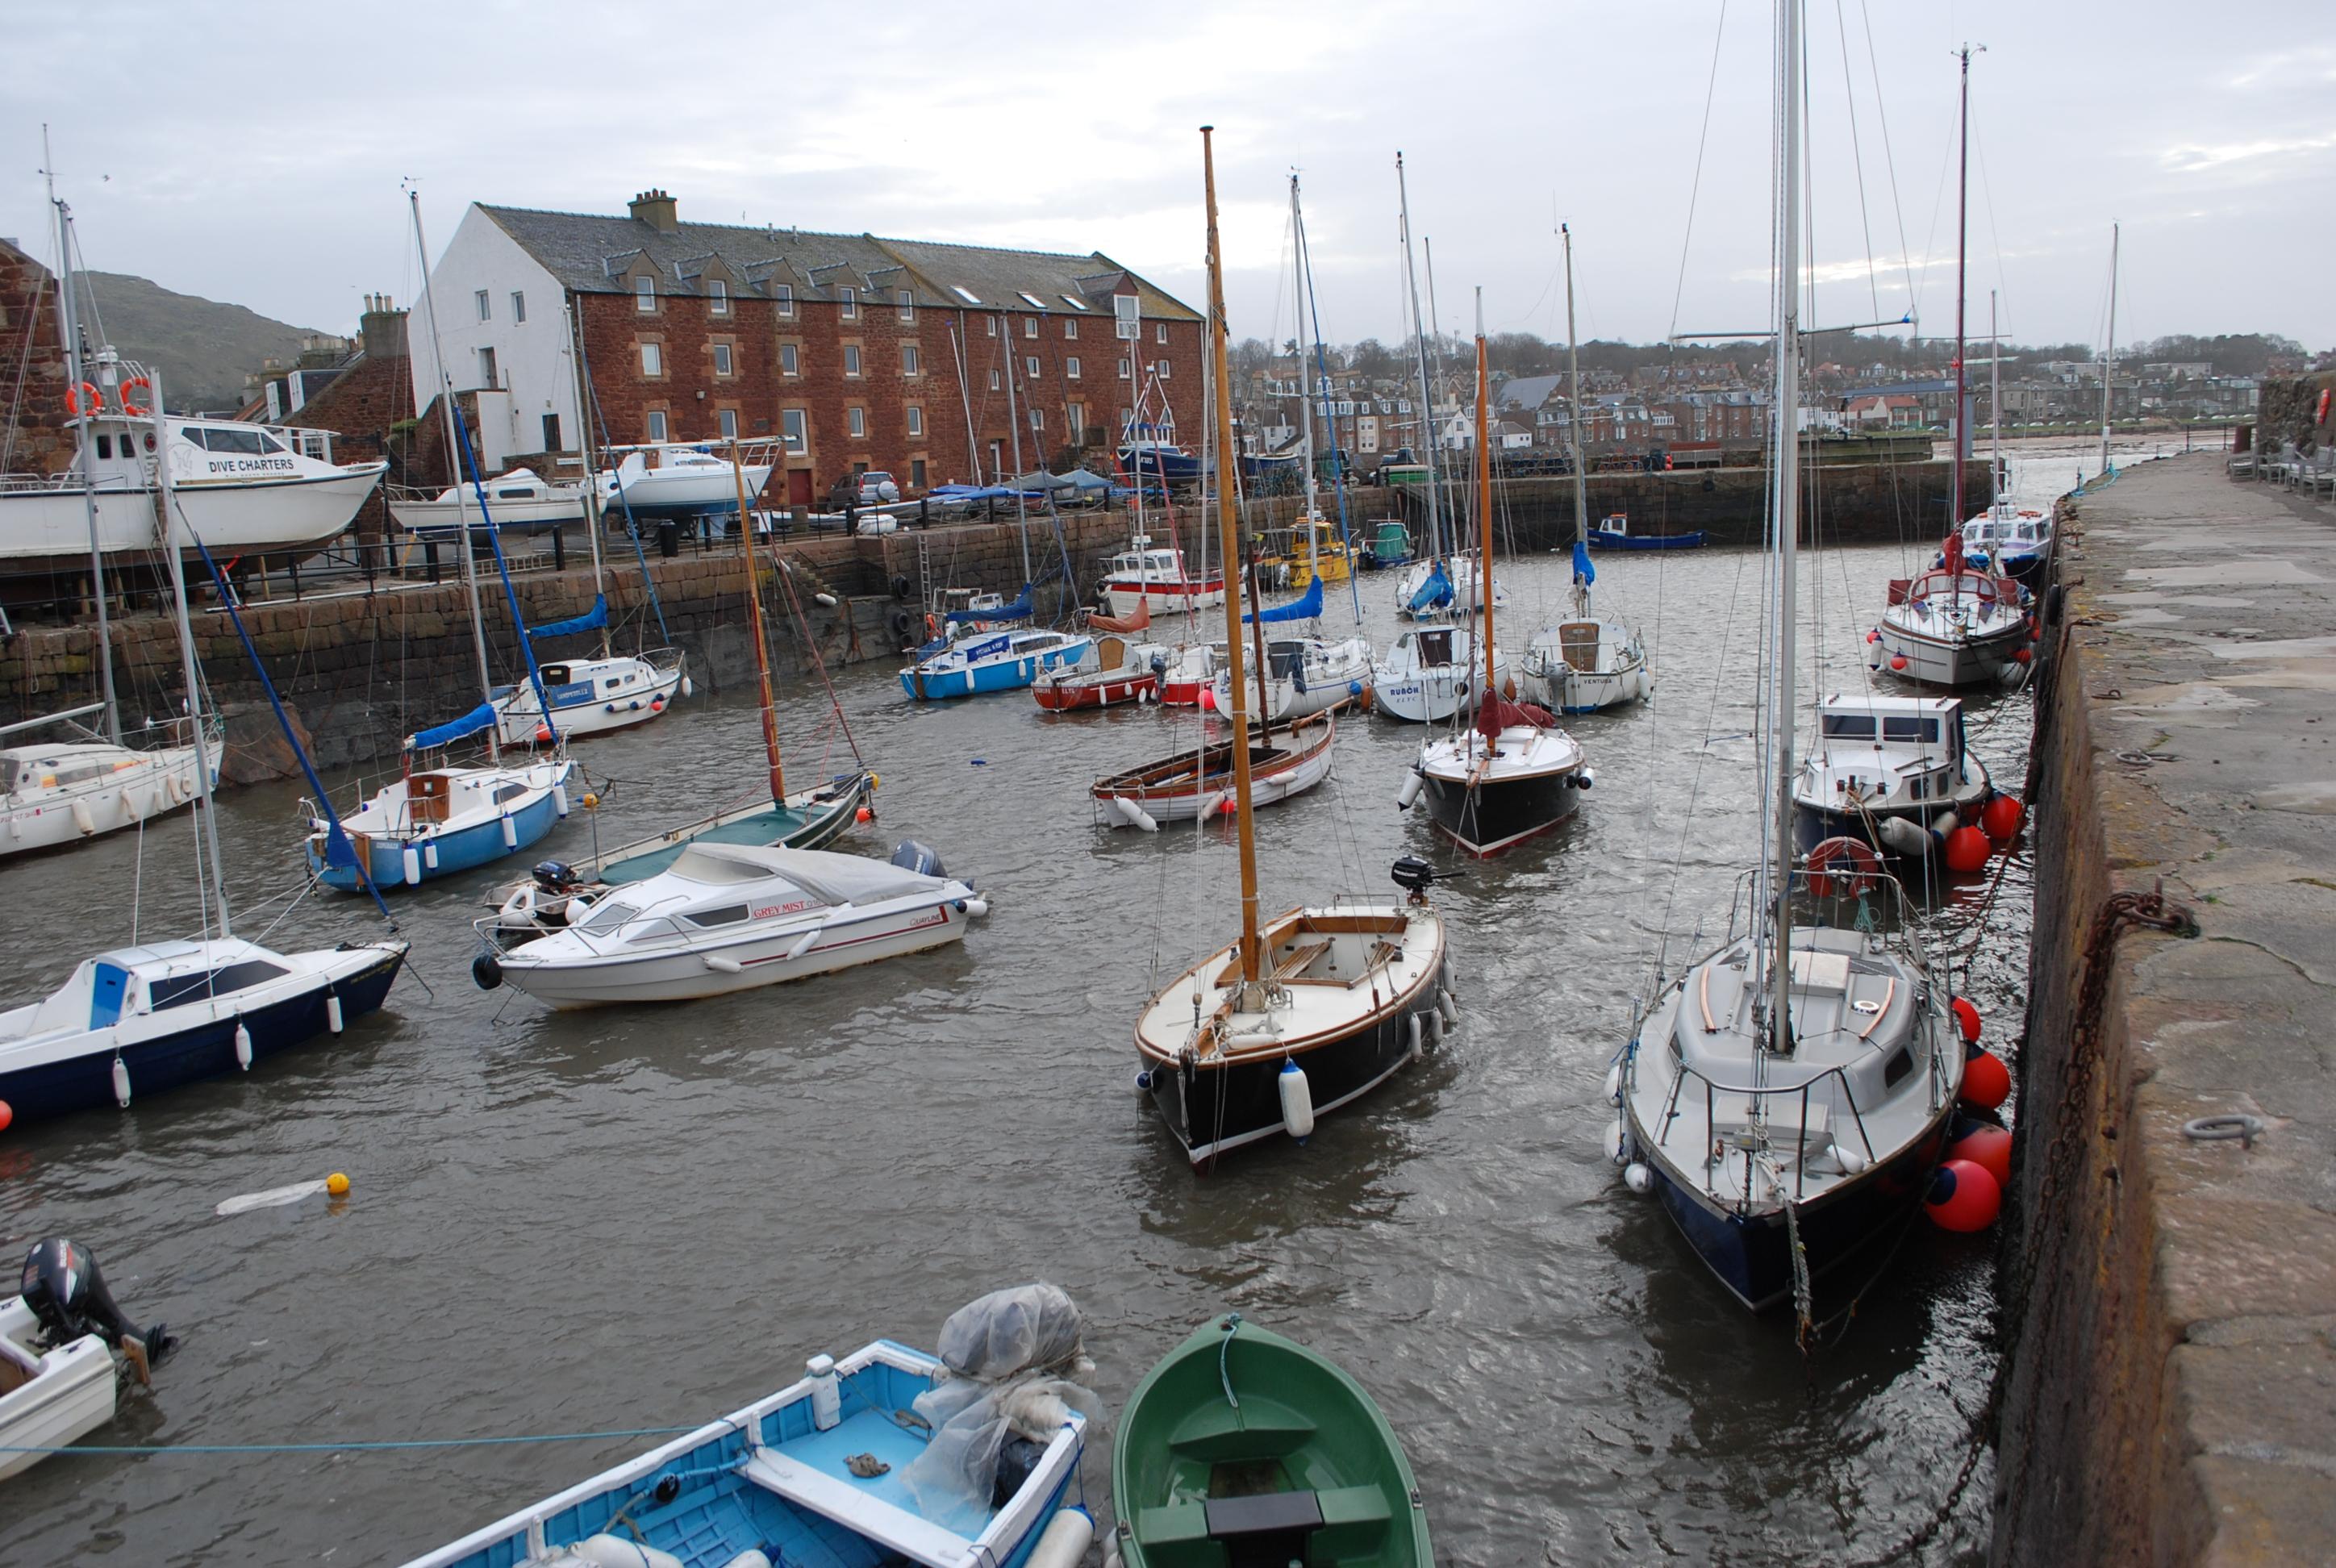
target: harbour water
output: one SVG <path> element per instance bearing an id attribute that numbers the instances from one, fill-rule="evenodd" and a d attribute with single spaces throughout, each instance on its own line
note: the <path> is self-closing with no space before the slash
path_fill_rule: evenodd
<path id="1" fill-rule="evenodd" d="M 1573 722 L 1599 778 L 1576 822 L 1496 862 L 1463 866 L 1393 800 L 1422 732 L 1376 719 L 1345 719 L 1333 782 L 1257 818 L 1268 909 L 1353 890 L 1388 894 L 1387 863 L 1408 850 L 1466 872 L 1442 888 L 1465 1021 L 1443 1050 L 1299 1147 L 1270 1144 L 1196 1179 L 1133 1087 L 1132 1018 L 1153 985 L 1228 936 L 1237 920 L 1230 824 L 1146 835 L 1091 825 L 1085 781 L 1192 740 L 1192 724 L 1147 709 L 1047 716 L 1021 694 L 937 708 L 909 706 L 883 665 L 838 674 L 844 709 L 881 784 L 879 822 L 846 842 L 871 853 L 923 838 L 995 903 L 964 945 L 798 985 L 676 1008 L 560 1015 L 467 979 L 483 877 L 433 883 L 392 901 L 414 957 L 384 1014 L 242 1077 L 0 1135 L 0 1242 L 64 1232 L 93 1248 L 132 1317 L 167 1320 L 184 1344 L 96 1442 L 179 1446 L 510 1436 L 691 1425 L 793 1379 L 805 1356 L 887 1336 L 928 1345 L 947 1312 L 990 1287 L 1042 1276 L 1078 1298 L 1108 1408 L 1198 1320 L 1226 1307 L 1328 1351 L 1369 1386 L 1403 1433 L 1449 1563 L 1835 1562 L 1886 1551 L 1940 1504 L 1990 1378 L 1990 1242 L 1916 1229 L 1839 1342 L 1804 1365 L 1784 1318 L 1748 1320 L 1604 1159 L 1601 1085 L 1667 932 L 1674 968 L 1724 926 L 1732 882 L 1755 855 L 1760 795 L 1750 706 L 1764 582 L 1757 553 L 1601 558 L 1600 605 L 1642 626 L 1659 680 L 1651 706 Z M 0 1559 L 10 1563 L 395 1562 L 643 1447 L 607 1439 L 463 1449 L 57 1457 L 11 1482 L 0 1507 Z M 28 998 L 93 950 L 142 936 L 193 928 L 192 837 L 183 819 L 9 868 L 0 911 L 0 996 Z M 761 771 L 755 710 L 736 692 L 687 703 L 652 727 L 577 748 L 607 797 L 538 852 L 576 853 L 745 793 Z M 238 931 L 285 948 L 375 934 L 368 905 L 321 892 L 299 901 L 297 789 L 238 791 L 222 806 Z M 1935 938 L 1970 955 L 1966 985 L 2000 1051 L 2020 1016 L 2029 887 L 2017 857 L 1990 901 L 1981 880 L 1945 896 Z M 1806 641 L 1834 688 L 1867 682 L 1863 629 L 1925 544 L 1825 551 L 1809 564 Z M 1969 703 L 1975 747 L 2008 787 L 2023 776 L 2027 697 L 1982 693 Z M 1564 607 L 1563 558 L 1504 563 L 1508 648 Z M 221 1199 L 342 1170 L 355 1181 L 346 1198 L 214 1218 Z M 822 772 L 824 701 L 793 690 L 781 718 L 798 782 Z M 1932 1560 L 1978 1562 L 1987 1534 L 1983 1463 Z M 1366 632 L 1381 647 L 1395 634 L 1391 578 L 1363 579 Z M 1085 1462 L 1087 1500 L 1108 1510 L 1107 1436 Z M 2068 482 L 2058 453 L 2036 468 L 2039 501 Z M 1353 625 L 1340 592 L 1325 629 Z"/>

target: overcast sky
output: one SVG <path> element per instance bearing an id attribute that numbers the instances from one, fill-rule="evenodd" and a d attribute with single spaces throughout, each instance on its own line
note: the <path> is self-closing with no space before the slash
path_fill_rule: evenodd
<path id="1" fill-rule="evenodd" d="M 0 229 L 45 258 L 42 122 L 89 263 L 316 328 L 351 330 L 367 290 L 412 298 L 418 278 L 400 180 L 416 180 L 433 248 L 472 200 L 608 213 L 653 183 L 676 194 L 683 218 L 1106 253 L 1197 305 L 1202 297 L 1200 123 L 1215 123 L 1234 334 L 1289 335 L 1287 177 L 1300 171 L 1325 336 L 1335 342 L 1401 332 L 1394 154 L 1406 153 L 1415 233 L 1432 241 L 1441 324 L 1465 332 L 1481 284 L 1489 329 L 1565 333 L 1553 216 L 1574 226 L 1582 336 L 1636 338 L 1761 324 L 1768 242 L 1770 6 L 1757 0 L 1579 4 L 1099 6 L 1094 4 L 709 6 L 422 1 L 395 7 L 134 3 L 15 9 L 0 72 Z M 2125 225 L 2117 337 L 2275 330 L 2319 349 L 2336 342 L 2329 250 L 2336 222 L 2336 5 L 2223 11 L 2186 5 L 1808 0 L 1817 325 L 1872 321 L 1918 307 L 1926 335 L 1952 332 L 1954 44 L 1973 41 L 1971 330 L 1983 333 L 1990 287 L 2018 341 L 2099 341 L 2114 219 Z"/>

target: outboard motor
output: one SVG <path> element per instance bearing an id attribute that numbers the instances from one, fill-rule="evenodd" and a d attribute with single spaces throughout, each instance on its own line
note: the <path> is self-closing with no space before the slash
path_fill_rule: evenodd
<path id="1" fill-rule="evenodd" d="M 1458 873 L 1439 873 L 1429 862 L 1418 856 L 1406 855 L 1394 862 L 1391 870 L 1392 881 L 1408 891 L 1412 903 L 1424 902 L 1428 888 L 1439 880 L 1450 880 Z"/>
<path id="2" fill-rule="evenodd" d="M 908 840 L 900 842 L 889 860 L 891 865 L 920 874 L 938 878 L 948 876 L 937 850 L 919 841 Z"/>
<path id="3" fill-rule="evenodd" d="M 174 1342 L 161 1323 L 142 1331 L 129 1320 L 110 1294 L 96 1260 L 87 1250 L 62 1236 L 39 1241 L 26 1255 L 21 1280 L 21 1294 L 53 1344 L 60 1346 L 93 1333 L 136 1360 L 157 1360 Z"/>
<path id="4" fill-rule="evenodd" d="M 537 884 L 549 891 L 562 892 L 569 891 L 578 885 L 578 880 L 572 867 L 566 863 L 554 860 L 547 860 L 537 863 L 532 869 L 531 875 Z"/>

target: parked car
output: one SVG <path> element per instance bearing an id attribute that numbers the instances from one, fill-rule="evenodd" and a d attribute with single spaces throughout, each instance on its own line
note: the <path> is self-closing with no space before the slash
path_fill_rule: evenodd
<path id="1" fill-rule="evenodd" d="M 856 503 L 863 507 L 898 503 L 901 498 L 899 486 L 889 472 L 871 470 L 860 474 Z"/>

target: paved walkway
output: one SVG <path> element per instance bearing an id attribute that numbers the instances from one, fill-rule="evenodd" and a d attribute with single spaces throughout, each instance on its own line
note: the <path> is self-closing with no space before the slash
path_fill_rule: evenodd
<path id="1" fill-rule="evenodd" d="M 2202 940 L 2135 943 L 2126 978 L 2136 1122 L 2124 1156 L 2155 1220 L 2145 1276 L 2168 1349 L 2155 1452 L 2134 1456 L 2177 1497 L 2159 1500 L 2158 1556 L 2175 1561 L 2336 1563 L 2336 511 L 2268 487 L 2227 481 L 2218 455 L 2140 464 L 2078 505 L 2078 540 L 2062 564 L 2082 673 L 2108 868 L 2121 885 L 2146 887 L 2154 874 L 2198 917 Z M 2180 1129 L 2189 1118 L 2232 1113 L 2259 1116 L 2266 1125 L 2256 1144 L 2192 1142 Z"/>

